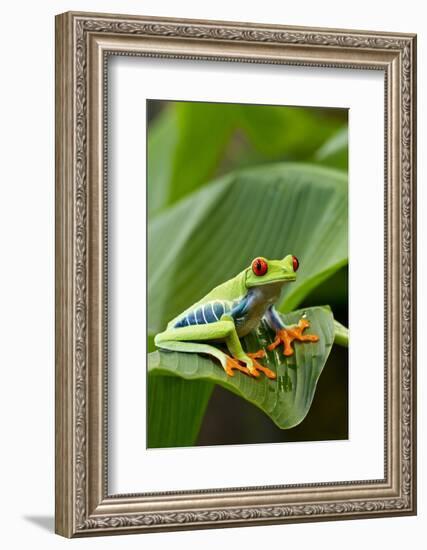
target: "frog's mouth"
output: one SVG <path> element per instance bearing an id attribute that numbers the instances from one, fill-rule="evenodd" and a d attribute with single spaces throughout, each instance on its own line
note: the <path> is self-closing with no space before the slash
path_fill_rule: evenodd
<path id="1" fill-rule="evenodd" d="M 268 285 L 282 284 L 296 281 L 296 275 L 294 274 L 290 274 L 285 276 L 277 278 L 278 279 L 273 279 L 262 281 L 262 279 L 257 280 L 255 284 L 249 284 L 248 287 L 256 287 Z"/>

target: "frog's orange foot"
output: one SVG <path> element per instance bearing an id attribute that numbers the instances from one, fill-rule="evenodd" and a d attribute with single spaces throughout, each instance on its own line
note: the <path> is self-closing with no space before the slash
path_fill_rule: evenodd
<path id="1" fill-rule="evenodd" d="M 275 340 L 268 346 L 267 350 L 272 350 L 281 344 L 283 344 L 283 352 L 285 356 L 289 356 L 293 354 L 294 350 L 291 345 L 294 340 L 305 342 L 307 341 L 312 342 L 317 342 L 320 338 L 314 334 L 303 334 L 303 331 L 310 326 L 309 321 L 303 318 L 297 324 L 285 329 L 281 329 L 277 331 Z"/>
<path id="2" fill-rule="evenodd" d="M 234 376 L 234 370 L 238 370 L 246 374 L 251 375 L 252 375 L 248 367 L 244 366 L 243 366 L 239 363 L 238 359 L 229 357 L 230 356 L 226 356 L 226 364 L 224 368 L 225 371 L 228 376 Z"/>
<path id="3" fill-rule="evenodd" d="M 248 375 L 256 378 L 260 376 L 260 372 L 263 372 L 268 378 L 272 379 L 276 378 L 276 374 L 274 372 L 257 361 L 257 359 L 264 357 L 266 354 L 264 350 L 260 350 L 253 353 L 246 354 L 252 359 L 252 366 L 249 367 L 245 365 L 242 365 L 243 361 L 236 358 L 226 357 L 226 365 L 224 369 L 228 376 L 234 376 L 234 370 L 238 370 Z"/>
<path id="4" fill-rule="evenodd" d="M 257 361 L 257 359 L 262 358 L 266 356 L 266 352 L 262 349 L 258 351 L 253 353 L 247 353 L 248 356 L 252 359 L 253 363 L 253 367 L 252 368 L 256 370 L 254 371 L 260 371 L 264 373 L 269 379 L 275 379 L 276 377 L 276 373 L 270 369 L 266 367 Z M 258 372 L 257 372 L 256 376 L 258 376 Z"/>

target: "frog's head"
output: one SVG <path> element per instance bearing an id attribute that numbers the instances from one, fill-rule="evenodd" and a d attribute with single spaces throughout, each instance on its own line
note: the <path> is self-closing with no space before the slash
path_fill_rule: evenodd
<path id="1" fill-rule="evenodd" d="M 296 272 L 299 266 L 298 259 L 292 255 L 288 255 L 281 260 L 269 260 L 262 257 L 258 257 L 253 260 L 250 267 L 246 269 L 246 287 L 249 288 L 263 286 L 268 284 L 272 284 L 290 282 L 296 280 Z"/>

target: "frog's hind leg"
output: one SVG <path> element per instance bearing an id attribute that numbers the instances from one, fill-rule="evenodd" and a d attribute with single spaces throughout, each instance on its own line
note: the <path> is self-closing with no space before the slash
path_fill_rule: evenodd
<path id="1" fill-rule="evenodd" d="M 233 369 L 239 370 L 247 374 L 249 374 L 247 367 L 241 366 L 238 362 L 216 347 L 206 344 L 182 341 L 169 341 L 165 340 L 158 344 L 158 347 L 171 351 L 206 354 L 215 357 L 220 363 L 226 373 L 230 376 L 234 376 Z"/>
<path id="2" fill-rule="evenodd" d="M 234 322 L 230 319 L 223 317 L 218 322 L 195 326 L 189 326 L 177 328 L 171 328 L 160 334 L 156 335 L 155 340 L 155 345 L 160 348 L 191 353 L 206 353 L 217 358 L 221 363 L 222 367 L 229 376 L 234 376 L 233 370 L 238 370 L 246 374 L 257 377 L 260 374 L 254 365 L 253 359 L 246 354 L 242 348 L 241 344 L 236 332 Z M 209 341 L 224 341 L 232 356 L 232 358 L 217 348 L 207 343 Z"/>

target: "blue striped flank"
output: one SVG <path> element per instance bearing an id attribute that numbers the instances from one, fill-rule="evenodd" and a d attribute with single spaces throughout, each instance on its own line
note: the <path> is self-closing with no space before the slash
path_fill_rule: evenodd
<path id="1" fill-rule="evenodd" d="M 211 302 L 208 303 L 204 305 L 204 313 L 207 323 L 210 323 L 215 322 L 219 320 L 214 314 L 213 310 L 213 306 Z"/>
<path id="2" fill-rule="evenodd" d="M 206 322 L 204 316 L 204 306 L 202 306 L 195 310 L 194 314 L 195 314 L 196 319 L 196 323 L 199 325 L 206 324 Z"/>
<path id="3" fill-rule="evenodd" d="M 175 323 L 174 327 L 179 328 L 192 325 L 200 325 L 207 324 L 219 321 L 222 315 L 226 312 L 230 311 L 230 306 L 227 302 L 213 301 L 200 306 L 189 312 Z"/>
<path id="4" fill-rule="evenodd" d="M 213 304 L 214 314 L 218 319 L 219 320 L 224 313 L 224 307 L 222 302 L 215 301 Z"/>

